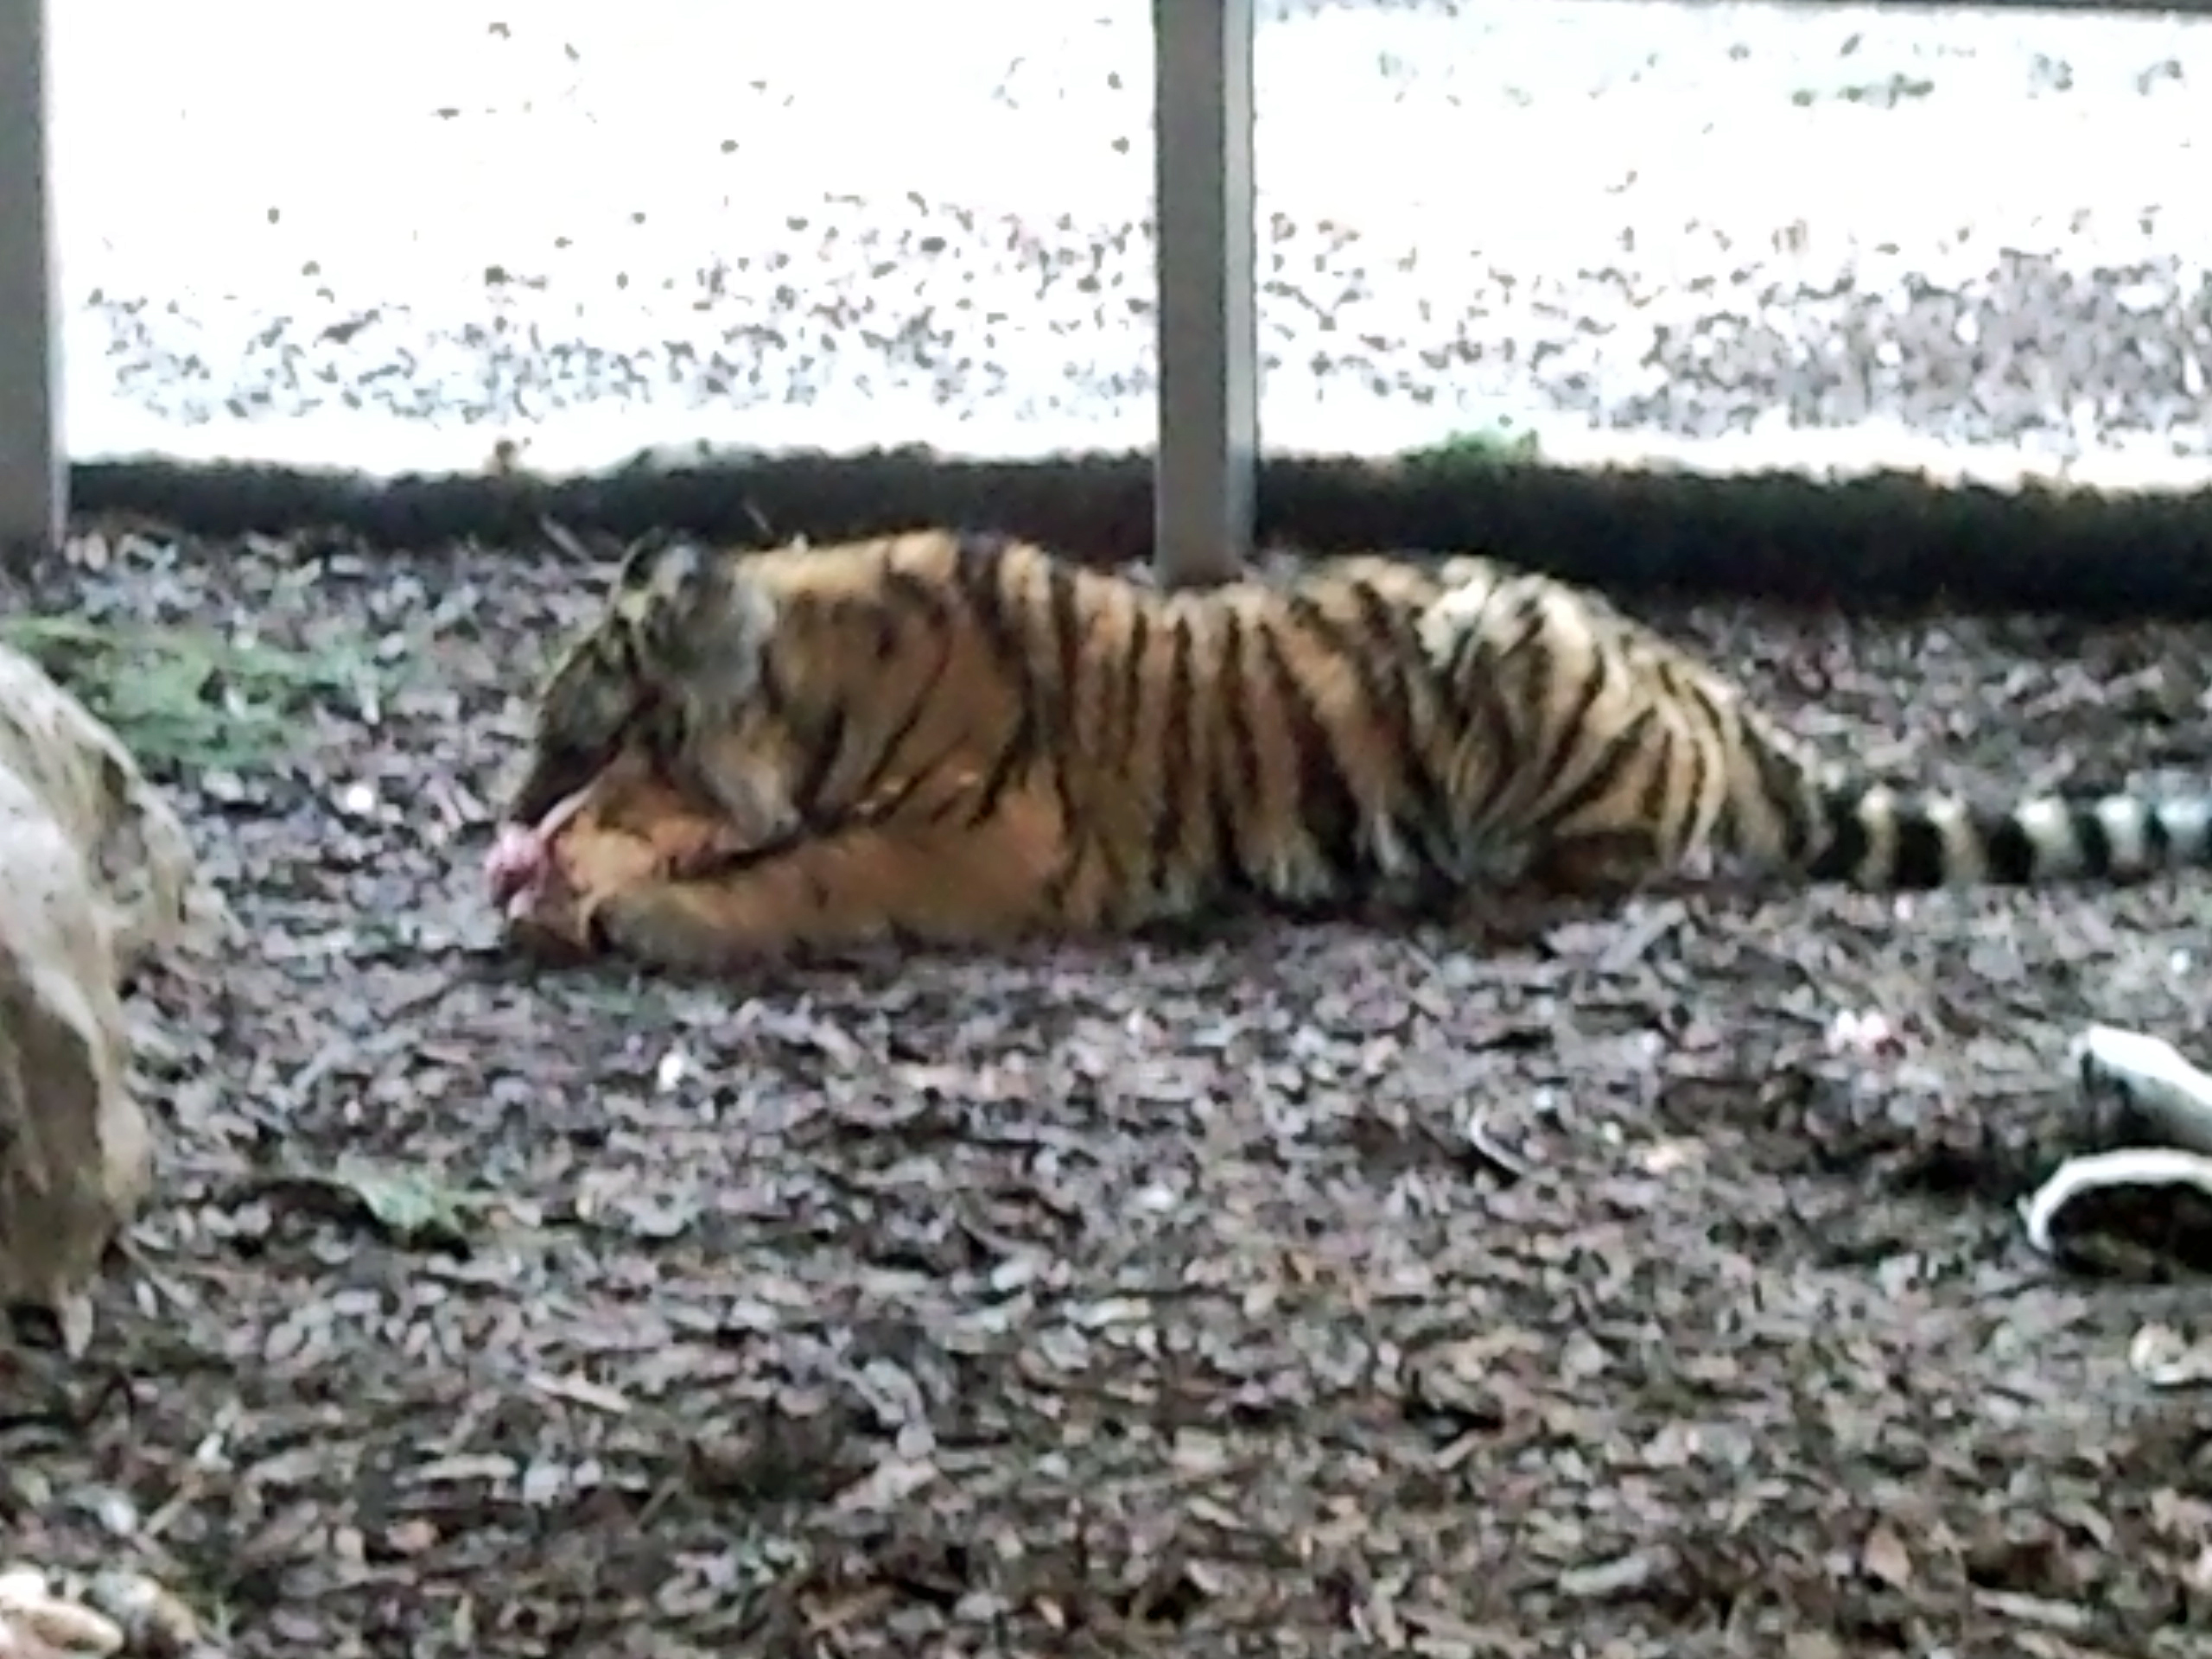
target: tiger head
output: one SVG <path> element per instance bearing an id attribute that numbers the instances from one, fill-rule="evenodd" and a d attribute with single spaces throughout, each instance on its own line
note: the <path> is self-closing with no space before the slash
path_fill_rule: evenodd
<path id="1" fill-rule="evenodd" d="M 560 654 L 538 691 L 526 773 L 512 795 L 507 820 L 532 825 L 585 787 L 626 748 L 633 745 L 669 760 L 708 722 L 735 721 L 759 696 L 764 647 L 774 617 L 768 595 L 743 573 L 744 554 L 710 550 L 686 538 L 657 532 L 626 548 L 604 614 Z"/>

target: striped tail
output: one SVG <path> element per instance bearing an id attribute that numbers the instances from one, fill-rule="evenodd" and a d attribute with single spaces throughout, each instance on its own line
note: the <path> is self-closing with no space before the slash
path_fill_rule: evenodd
<path id="1" fill-rule="evenodd" d="M 1821 793 L 1821 825 L 1800 864 L 1812 880 L 1841 882 L 1871 891 L 1919 891 L 1961 886 L 2036 886 L 2068 880 L 2121 885 L 2172 870 L 2212 867 L 2212 796 L 2058 795 L 2025 799 L 2001 807 L 1977 805 L 1955 796 L 1904 792 L 1860 782 L 1832 784 Z"/>

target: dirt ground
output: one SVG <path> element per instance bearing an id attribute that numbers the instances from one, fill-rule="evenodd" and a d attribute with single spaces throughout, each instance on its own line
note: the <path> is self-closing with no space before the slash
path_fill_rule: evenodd
<path id="1" fill-rule="evenodd" d="M 714 989 L 592 970 L 530 976 L 500 958 L 476 872 L 540 651 L 593 595 L 557 563 L 486 550 L 410 559 L 108 536 L 36 598 L 102 617 L 211 621 L 347 664 L 355 686 L 288 708 L 280 759 L 171 775 L 243 928 L 234 957 L 167 971 L 142 994 L 166 1185 L 104 1298 L 93 1356 L 72 1376 L 28 1346 L 0 1354 L 0 1522 L 10 1554 L 91 1567 L 121 1556 L 167 1579 L 245 1655 L 1118 1654 L 1523 1656 L 2186 1655 L 2212 1649 L 2212 1522 L 2201 1400 L 2149 1389 L 2127 1362 L 2141 1325 L 2191 1320 L 2188 1287 L 2069 1278 L 2027 1250 L 2012 1204 L 2061 1149 L 2063 1045 L 2093 1018 L 2212 1050 L 2196 977 L 2207 903 L 2193 881 L 2111 895 L 1651 903 L 1488 961 L 1435 938 L 1254 928 L 1212 943 L 810 969 Z M 2088 629 L 2041 620 L 1880 624 L 1645 609 L 1736 665 L 1796 721 L 1887 772 L 1917 766 L 1980 787 L 2208 767 L 2207 628 Z M 1878 1061 L 1826 1052 L 1832 1016 L 1871 1008 L 1903 1032 L 1904 1053 Z"/>

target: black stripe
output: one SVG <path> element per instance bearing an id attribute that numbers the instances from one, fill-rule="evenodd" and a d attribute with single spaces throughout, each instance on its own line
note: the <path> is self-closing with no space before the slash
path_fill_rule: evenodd
<path id="1" fill-rule="evenodd" d="M 1889 887 L 1896 891 L 1929 891 L 1943 886 L 1948 868 L 1944 839 L 1937 826 L 1928 816 L 1922 803 L 1914 802 L 1897 816 L 1896 849 Z"/>
<path id="2" fill-rule="evenodd" d="M 1117 657 L 1110 657 L 1100 666 L 1107 677 L 1101 690 L 1096 733 L 1083 734 L 1081 741 L 1087 765 L 1103 773 L 1116 766 L 1124 772 L 1133 791 L 1140 791 L 1147 766 L 1156 770 L 1160 758 L 1155 754 L 1140 758 L 1131 753 L 1141 709 L 1154 611 L 1151 596 L 1134 592 L 1128 632 Z M 1127 869 L 1121 855 L 1126 848 L 1120 837 L 1088 836 L 1075 806 L 1071 768 L 1062 766 L 1057 772 L 1057 794 L 1069 832 L 1070 853 L 1047 885 L 1046 902 L 1056 908 L 1064 903 L 1081 873 L 1084 857 L 1096 858 L 1106 871 L 1106 887 L 1117 892 L 1131 887 L 1135 873 Z"/>
<path id="3" fill-rule="evenodd" d="M 1162 871 L 1174 862 L 1181 829 L 1188 813 L 1185 792 L 1191 784 L 1192 637 L 1186 615 L 1179 610 L 1170 618 L 1170 658 L 1161 736 L 1159 783 L 1149 841 L 1151 867 L 1147 874 L 1147 887 L 1158 891 Z"/>
<path id="4" fill-rule="evenodd" d="M 896 816 L 919 790 L 931 768 L 925 766 L 904 781 L 899 788 L 868 803 L 866 810 L 828 815 L 817 820 L 803 822 L 760 842 L 737 849 L 719 849 L 686 865 L 685 880 L 704 881 L 729 878 L 842 834 L 878 826 Z M 931 765 L 941 765 L 944 757 L 939 756 Z"/>
<path id="5" fill-rule="evenodd" d="M 1519 601 L 1507 607 L 1501 620 L 1493 604 L 1486 604 L 1476 620 L 1460 622 L 1447 663 L 1440 665 L 1443 672 L 1455 678 L 1466 675 L 1471 658 L 1480 653 L 1499 661 L 1517 654 L 1547 629 L 1548 617 L 1541 604 L 1531 607 L 1525 594 Z M 1431 607 L 1460 590 L 1458 587 L 1440 592 L 1427 603 Z M 1493 588 L 1492 601 L 1498 596 Z"/>
<path id="6" fill-rule="evenodd" d="M 1624 725 L 1597 744 L 1594 762 L 1572 790 L 1545 805 L 1545 817 L 1554 821 L 1565 820 L 1585 806 L 1611 792 L 1628 767 L 1650 747 L 1650 733 L 1656 721 L 1656 711 L 1647 707 Z M 1592 736 L 1586 724 L 1570 729 L 1575 735 L 1554 751 L 1555 762 L 1548 771 L 1547 789 L 1567 772 L 1567 758 L 1590 753 L 1591 744 L 1579 740 Z"/>
<path id="7" fill-rule="evenodd" d="M 1541 594 L 1527 594 L 1516 603 L 1507 607 L 1502 627 L 1493 630 L 1489 607 L 1480 626 L 1463 626 L 1455 641 L 1450 668 L 1454 677 L 1466 674 L 1471 658 L 1478 654 L 1488 656 L 1494 663 L 1503 664 L 1533 649 L 1537 651 L 1542 681 L 1548 681 L 1555 671 L 1548 643 L 1553 620 Z"/>
<path id="8" fill-rule="evenodd" d="M 1058 662 L 1058 683 L 1054 688 L 1056 728 L 1048 751 L 1050 779 L 1063 828 L 1065 850 L 1059 866 L 1048 880 L 1047 891 L 1057 907 L 1074 880 L 1081 855 L 1077 849 L 1084 837 L 1076 783 L 1080 770 L 1096 767 L 1116 753 L 1110 727 L 1115 711 L 1107 695 L 1117 683 L 1127 685 L 1128 658 L 1122 658 L 1120 677 L 1103 626 L 1096 648 L 1086 654 L 1084 590 L 1073 568 L 1057 558 L 1047 564 L 1048 598 Z M 1088 696 L 1088 671 L 1094 659 L 1107 679 L 1094 710 Z M 1112 589 L 1099 605 L 1129 602 L 1126 594 Z M 1002 752 L 1001 758 L 1011 777 L 1011 752 Z M 1128 639 L 1116 639 L 1112 645 L 1126 652 Z"/>
<path id="9" fill-rule="evenodd" d="M 1546 747 L 1541 754 L 1522 756 L 1522 765 L 1535 780 L 1535 798 L 1548 797 L 1571 766 L 1582 760 L 1594 734 L 1590 727 L 1590 711 L 1605 690 L 1614 664 L 1613 652 L 1602 646 L 1592 652 L 1585 673 L 1574 688 L 1568 712 L 1560 720 L 1541 719 Z M 1593 777 L 1605 783 L 1618 772 L 1622 755 L 1640 747 L 1642 730 L 1649 720 L 1648 709 L 1604 741 Z M 1549 638 L 1541 633 L 1531 637 L 1525 649 L 1534 654 L 1536 664 L 1529 677 L 1544 703 L 1560 672 Z M 1587 785 L 1546 810 L 1554 817 L 1591 795 Z"/>
<path id="10" fill-rule="evenodd" d="M 787 721 L 792 717 L 797 701 L 785 676 L 779 652 L 772 647 L 760 654 L 754 694 L 760 713 L 772 720 Z"/>
<path id="11" fill-rule="evenodd" d="M 2017 815 L 2009 815 L 1988 828 L 1982 838 L 1984 855 L 1988 865 L 1993 883 L 2011 886 L 2028 885 L 2035 877 L 2038 858 L 2037 845 Z"/>
<path id="12" fill-rule="evenodd" d="M 2145 868 L 2161 868 L 2172 860 L 2176 851 L 2172 834 L 2163 812 L 2152 810 L 2139 814 L 2142 823 Z"/>
<path id="13" fill-rule="evenodd" d="M 1691 713 L 1701 729 L 1686 741 L 1687 758 L 1670 753 L 1652 782 L 1652 823 L 1656 825 L 1669 787 L 1700 806 L 1712 783 L 1716 753 L 1726 786 L 1719 818 L 1724 846 L 1735 849 L 1738 826 L 1732 823 L 1735 770 L 1749 748 L 1754 769 L 1760 767 L 1757 732 L 1746 727 L 1735 712 L 1720 705 L 1709 692 L 1700 676 L 1678 671 L 1672 664 L 1662 665 L 1659 677 L 1664 690 Z M 1802 805 L 1793 798 L 1783 819 L 1796 829 L 1785 830 L 1785 843 L 1802 839 Z M 1774 793 L 1761 769 L 1761 786 L 1771 805 Z"/>
<path id="14" fill-rule="evenodd" d="M 1868 795 L 1861 783 L 1851 783 L 1847 785 L 1834 785 L 1821 791 L 1821 818 L 1827 823 L 1827 841 L 1821 849 L 1821 855 L 1805 866 L 1805 875 L 1815 880 L 1846 880 L 1863 863 L 1874 845 L 1858 809 Z"/>
<path id="15" fill-rule="evenodd" d="M 1074 779 L 1085 735 L 1077 732 L 1083 704 L 1084 639 L 1083 593 L 1075 570 L 1065 561 L 1049 556 L 1043 559 L 1046 614 L 1053 650 L 1051 683 L 1039 686 L 1034 664 L 1029 664 L 1020 720 L 995 755 L 970 823 L 977 825 L 1000 807 L 1007 791 L 1046 756 L 1058 758 L 1048 772 L 1068 849 L 1046 886 L 1050 902 L 1058 906 L 1073 878 L 1077 855 L 1074 850 L 1082 817 L 1077 807 Z"/>
<path id="16" fill-rule="evenodd" d="M 1041 684 L 1030 650 L 1026 612 L 1016 608 L 1027 595 L 1017 595 L 1010 604 L 1008 588 L 1013 563 L 1007 556 L 1010 538 L 994 533 L 963 531 L 956 539 L 956 580 L 980 633 L 1014 688 L 1019 713 L 1014 730 L 1005 737 L 986 776 L 984 789 L 969 817 L 978 825 L 999 807 L 1006 791 L 1039 750 L 1045 712 L 1054 705 L 1053 689 Z"/>
<path id="17" fill-rule="evenodd" d="M 1370 704 L 1382 705 L 1391 695 L 1390 689 L 1376 678 L 1374 655 L 1357 631 L 1350 629 L 1328 613 L 1309 593 L 1294 593 L 1287 597 L 1286 607 L 1294 623 L 1317 640 L 1324 652 L 1345 664 L 1358 683 L 1364 700 Z"/>
<path id="18" fill-rule="evenodd" d="M 964 532 L 957 541 L 958 579 L 986 642 L 1014 686 L 1016 710 L 1012 728 L 1001 734 L 966 820 L 971 827 L 980 826 L 1001 807 L 1006 795 L 1055 741 L 1064 751 L 1074 741 L 1068 714 L 1073 705 L 1067 672 L 1080 647 L 1079 625 L 1072 612 L 1076 596 L 1058 562 L 1045 558 L 1047 615 L 1055 649 L 1050 679 L 1039 673 L 1040 664 L 1030 647 L 1034 637 L 1028 591 L 1008 592 L 1013 573 L 1007 537 L 994 534 Z M 1068 804 L 1063 783 L 1062 804 Z M 1071 811 L 1063 821 L 1074 823 Z M 1062 606 L 1071 607 L 1064 619 Z"/>
<path id="19" fill-rule="evenodd" d="M 1344 891 L 1363 866 L 1361 810 L 1318 709 L 1291 668 L 1277 630 L 1264 626 L 1258 633 L 1261 668 L 1267 676 L 1289 725 L 1288 740 L 1296 760 L 1291 810 L 1308 842 L 1332 874 L 1332 891 Z"/>
<path id="20" fill-rule="evenodd" d="M 1813 881 L 1837 881 L 1848 880 L 1871 852 L 1872 842 L 1859 811 L 1866 792 L 1864 785 L 1827 786 L 1821 793 L 1822 815 L 1828 834 L 1825 843 L 1805 872 Z"/>
<path id="21" fill-rule="evenodd" d="M 970 827 L 978 827 L 1001 807 L 1006 794 L 1027 772 L 1039 752 L 1033 715 L 1025 710 L 1011 730 L 1001 739 L 966 818 Z M 1060 794 L 1064 809 L 1068 805 L 1064 785 Z M 1073 823 L 1073 815 L 1064 811 L 1064 822 Z"/>
<path id="22" fill-rule="evenodd" d="M 1287 687 L 1298 691 L 1295 702 L 1301 714 L 1301 813 L 1306 814 L 1315 847 L 1334 872 L 1340 889 L 1372 873 L 1365 810 L 1351 785 L 1351 772 L 1334 732 L 1301 689 L 1279 648 L 1274 657 Z M 1348 668 L 1361 693 L 1361 713 L 1372 720 L 1376 708 L 1388 701 L 1390 691 L 1378 681 L 1375 663 L 1357 632 L 1345 628 L 1308 594 L 1293 594 L 1287 606 L 1290 624 L 1306 635 L 1322 655 Z"/>
<path id="23" fill-rule="evenodd" d="M 1636 812 L 1641 823 L 1649 833 L 1656 847 L 1662 822 L 1668 820 L 1672 800 L 1686 793 L 1693 802 L 1702 798 L 1707 746 L 1693 741 L 1681 741 L 1674 727 L 1662 725 L 1657 732 L 1652 759 L 1637 799 Z M 1667 849 L 1671 857 L 1675 850 L 1671 846 Z M 1675 826 L 1667 825 L 1670 835 Z"/>
<path id="24" fill-rule="evenodd" d="M 879 737 L 864 768 L 844 791 L 845 800 L 825 804 L 830 810 L 872 797 L 893 771 L 950 667 L 957 625 L 955 604 L 937 583 L 893 563 L 891 543 L 882 548 L 878 599 L 870 605 L 873 658 L 870 667 L 881 670 L 895 661 L 902 639 L 918 635 L 935 650 L 936 658 L 922 684 L 910 693 L 897 721 Z M 836 728 L 840 742 L 849 734 L 842 706 L 836 710 Z M 841 706 L 853 700 L 841 690 L 838 696 Z"/>
<path id="25" fill-rule="evenodd" d="M 1071 726 L 1080 703 L 1084 624 L 1077 575 L 1065 563 L 1056 559 L 1046 563 L 1047 601 L 1058 668 L 1052 703 L 1055 712 L 1056 736 L 1065 744 L 1073 739 Z"/>
<path id="26" fill-rule="evenodd" d="M 909 693 L 900 718 L 880 738 L 872 759 L 849 791 L 851 797 L 865 800 L 898 765 L 906 747 L 912 737 L 951 665 L 953 649 L 950 640 L 941 633 L 934 636 L 937 647 L 936 658 L 924 683 Z"/>
<path id="27" fill-rule="evenodd" d="M 1213 689 L 1212 704 L 1231 753 L 1226 767 L 1219 753 L 1211 753 L 1207 784 L 1217 859 L 1230 886 L 1247 894 L 1257 889 L 1239 826 L 1238 802 L 1245 803 L 1245 817 L 1266 812 L 1268 804 L 1260 799 L 1261 780 L 1244 663 L 1245 620 L 1235 607 L 1224 607 L 1219 641 L 1218 683 Z"/>
<path id="28" fill-rule="evenodd" d="M 928 626 L 943 628 L 951 626 L 954 618 L 953 606 L 940 587 L 908 569 L 891 565 L 883 572 L 881 590 L 888 615 L 902 622 L 909 615 L 919 618 Z"/>
<path id="29" fill-rule="evenodd" d="M 1383 741 L 1394 747 L 1404 798 L 1392 800 L 1390 816 L 1393 824 L 1430 868 L 1457 866 L 1454 852 L 1459 839 L 1456 816 L 1443 785 L 1432 770 L 1419 738 L 1416 697 L 1407 679 L 1418 668 L 1433 688 L 1437 682 L 1423 652 L 1415 619 L 1402 607 L 1391 603 L 1369 582 L 1354 583 L 1353 595 L 1375 643 L 1379 660 L 1374 678 L 1389 688 L 1382 709 Z"/>
<path id="30" fill-rule="evenodd" d="M 1147 658 L 1149 651 L 1153 614 L 1149 605 L 1141 598 L 1132 616 L 1125 652 L 1113 683 L 1107 688 L 1115 695 L 1102 699 L 1099 759 L 1102 762 L 1121 760 L 1135 740 Z"/>
<path id="31" fill-rule="evenodd" d="M 842 700 L 833 702 L 823 710 L 823 718 L 804 734 L 804 746 L 791 787 L 791 802 L 795 813 L 803 820 L 815 819 L 823 806 L 823 790 L 841 756 L 849 727 L 848 709 Z"/>
<path id="32" fill-rule="evenodd" d="M 896 655 L 900 639 L 902 618 L 895 607 L 897 601 L 867 604 L 865 616 L 861 620 L 869 635 L 869 656 L 872 664 L 880 668 L 892 662 Z"/>
<path id="33" fill-rule="evenodd" d="M 1468 723 L 1477 740 L 1477 751 L 1488 768 L 1482 786 L 1485 792 L 1481 800 L 1458 802 L 1455 830 L 1462 835 L 1484 827 L 1499 803 L 1498 798 L 1527 768 L 1528 757 L 1522 719 L 1496 683 L 1485 677 L 1471 683 L 1449 683 L 1443 690 L 1452 716 Z"/>
<path id="34" fill-rule="evenodd" d="M 1002 538 L 963 533 L 956 543 L 956 583 L 982 634 L 997 658 L 1016 683 L 1026 701 L 1033 693 L 1033 677 L 1020 630 L 1008 607 L 1005 588 L 1006 563 L 999 556 L 1005 544 Z"/>
<path id="35" fill-rule="evenodd" d="M 1826 840 L 1839 831 L 1831 810 L 1822 810 L 1817 818 L 1808 818 L 1805 804 L 1818 785 L 1798 759 L 1738 718 L 1734 726 L 1738 756 L 1749 758 L 1763 798 L 1783 821 L 1782 857 L 1793 868 L 1804 865 L 1816 833 Z M 1832 800 L 1857 800 L 1856 791 L 1837 794 Z"/>
<path id="36" fill-rule="evenodd" d="M 2069 819 L 2080 851 L 2081 874 L 2086 877 L 2107 880 L 2113 875 L 2114 848 L 2103 817 L 2085 806 L 2076 805 L 2069 808 Z"/>

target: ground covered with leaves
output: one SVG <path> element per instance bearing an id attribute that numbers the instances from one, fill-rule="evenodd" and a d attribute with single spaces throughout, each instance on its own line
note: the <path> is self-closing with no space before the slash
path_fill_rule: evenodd
<path id="1" fill-rule="evenodd" d="M 296 544 L 198 546 L 120 531 L 83 539 L 31 599 L 79 622 L 35 644 L 88 698 L 140 723 L 240 922 L 226 960 L 178 964 L 143 988 L 148 1096 L 165 1131 L 165 1189 L 104 1295 L 94 1351 L 73 1371 L 25 1345 L 0 1354 L 0 1518 L 13 1554 L 92 1567 L 122 1557 L 174 1585 L 240 1655 L 1085 1653 L 1500 1655 L 2190 1654 L 2212 1626 L 2212 1529 L 2199 1406 L 2134 1374 L 2129 1343 L 2146 1322 L 2189 1323 L 2186 1287 L 2069 1278 L 2025 1248 L 2013 1201 L 2062 1151 L 2063 1043 L 2090 1019 L 2145 1027 L 2204 1053 L 2200 887 L 1921 899 L 1656 900 L 1487 960 L 1441 937 L 1251 927 L 1212 942 L 785 971 L 716 988 L 595 970 L 529 974 L 502 957 L 476 873 L 542 651 L 594 596 L 550 556 L 467 550 L 404 560 Z M 1655 616 L 1738 667 L 1797 722 L 1871 762 L 1987 787 L 2206 766 L 2208 631 L 1978 620 L 1881 625 L 1700 610 Z M 1833 1052 L 1834 1016 L 1875 1009 L 1899 1038 L 1883 1055 Z"/>

